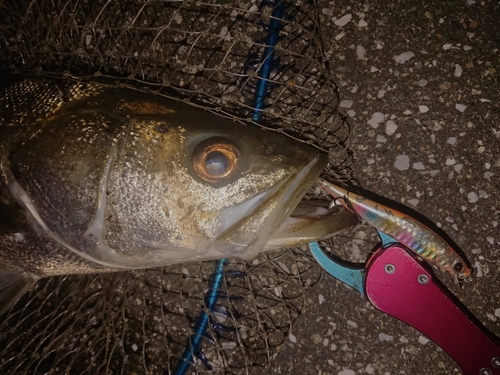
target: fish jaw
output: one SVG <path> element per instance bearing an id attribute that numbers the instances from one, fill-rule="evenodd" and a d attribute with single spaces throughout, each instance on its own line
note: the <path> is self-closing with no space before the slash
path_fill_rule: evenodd
<path id="1" fill-rule="evenodd" d="M 304 245 L 309 243 L 341 234 L 355 227 L 358 223 L 357 217 L 349 211 L 343 208 L 334 207 L 329 209 L 318 205 L 315 209 L 316 213 L 305 215 L 298 215 L 294 212 L 280 227 L 272 236 L 264 247 L 264 251 L 275 250 L 287 247 L 294 247 Z M 304 201 L 299 204 L 307 203 L 310 201 Z"/>
<path id="2" fill-rule="evenodd" d="M 417 255 L 460 279 L 464 280 L 471 277 L 471 271 L 463 260 L 446 241 L 428 227 L 408 215 L 345 189 L 341 187 L 321 179 L 320 178 L 319 184 L 323 190 L 332 196 L 352 212 L 371 226 L 391 237 L 411 250 Z"/>
<path id="3" fill-rule="evenodd" d="M 266 247 L 270 239 L 284 224 L 326 165 L 326 158 L 319 154 L 302 168 L 282 182 L 265 193 L 266 196 L 258 206 L 256 205 L 253 211 L 239 212 L 245 215 L 242 220 L 234 221 L 232 227 L 227 230 L 215 240 L 213 246 L 223 257 L 236 257 L 248 260 L 253 258 Z M 226 216 L 224 211 L 220 217 Z M 223 211 L 234 210 L 231 208 Z"/>

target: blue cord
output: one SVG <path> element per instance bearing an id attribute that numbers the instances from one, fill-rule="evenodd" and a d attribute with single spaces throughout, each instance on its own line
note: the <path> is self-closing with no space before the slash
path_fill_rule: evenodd
<path id="1" fill-rule="evenodd" d="M 255 92 L 253 105 L 255 109 L 253 112 L 252 119 L 256 122 L 260 120 L 261 112 L 264 107 L 266 97 L 269 84 L 269 80 L 275 58 L 275 48 L 279 38 L 279 33 L 282 28 L 282 24 L 281 19 L 284 17 L 286 1 L 280 1 L 276 7 L 274 7 L 269 25 L 268 32 L 265 42 L 266 46 L 263 54 L 261 68 L 258 75 L 259 77 Z"/>
<path id="2" fill-rule="evenodd" d="M 205 297 L 205 310 L 203 310 L 194 328 L 194 332 L 188 340 L 185 350 L 172 375 L 185 375 L 193 361 L 193 356 L 197 356 L 203 363 L 208 370 L 212 369 L 201 349 L 201 343 L 207 336 L 207 330 L 210 323 L 210 315 L 206 312 L 213 312 L 216 308 L 217 301 L 221 295 L 221 290 L 224 274 L 224 269 L 229 259 L 222 259 L 217 262 L 216 268 L 211 278 L 209 289 Z M 260 120 L 261 112 L 265 105 L 265 100 L 269 86 L 269 80 L 272 71 L 275 58 L 275 48 L 279 38 L 279 34 L 282 28 L 281 20 L 284 15 L 286 6 L 286 1 L 277 0 L 280 2 L 274 7 L 268 29 L 262 61 L 258 76 L 259 77 L 255 91 L 253 105 L 255 109 L 252 115 L 252 119 L 256 122 Z M 227 327 L 215 324 L 215 329 L 225 330 Z"/>
<path id="3" fill-rule="evenodd" d="M 206 310 L 212 311 L 217 303 L 222 285 L 224 273 L 224 268 L 228 261 L 227 259 L 222 259 L 217 261 L 216 268 L 212 275 L 209 290 L 205 297 L 205 307 L 197 321 L 194 332 L 188 340 L 185 351 L 184 352 L 172 375 L 185 375 L 193 360 L 194 355 L 199 356 L 202 361 L 208 370 L 212 370 L 206 359 L 205 360 L 200 347 L 203 339 L 206 337 L 206 332 L 209 325 L 209 316 Z"/>

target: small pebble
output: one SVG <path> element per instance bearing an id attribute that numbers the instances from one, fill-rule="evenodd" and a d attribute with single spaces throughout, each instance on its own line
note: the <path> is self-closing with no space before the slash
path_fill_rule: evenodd
<path id="1" fill-rule="evenodd" d="M 405 155 L 398 155 L 394 164 L 395 168 L 399 170 L 408 170 L 410 165 L 410 161 L 409 156 Z"/>
<path id="2" fill-rule="evenodd" d="M 321 336 L 317 333 L 316 333 L 312 335 L 311 338 L 314 343 L 315 344 L 319 344 L 323 340 Z"/>
<path id="3" fill-rule="evenodd" d="M 475 276 L 479 278 L 479 277 L 483 277 L 484 275 L 480 262 L 476 261 L 473 266 L 476 270 Z"/>
<path id="4" fill-rule="evenodd" d="M 454 158 L 452 157 L 448 158 L 447 158 L 445 162 L 445 163 L 447 166 L 454 165 L 456 162 Z"/>
<path id="5" fill-rule="evenodd" d="M 349 13 L 338 19 L 333 23 L 336 25 L 342 27 L 344 26 L 351 21 L 352 17 L 352 14 Z"/>
<path id="6" fill-rule="evenodd" d="M 411 206 L 416 207 L 418 205 L 419 201 L 419 199 L 410 199 L 405 202 L 409 203 Z"/>
<path id="7" fill-rule="evenodd" d="M 355 328 L 359 327 L 357 326 L 359 325 L 355 322 L 350 320 L 347 320 L 347 324 L 352 327 Z"/>
<path id="8" fill-rule="evenodd" d="M 379 340 L 382 341 L 393 341 L 393 336 L 383 333 L 380 333 L 379 336 Z"/>
<path id="9" fill-rule="evenodd" d="M 345 32 L 341 32 L 335 36 L 335 40 L 337 40 L 337 41 L 342 39 L 346 34 Z"/>
<path id="10" fill-rule="evenodd" d="M 423 113 L 425 113 L 429 111 L 429 108 L 427 106 L 423 105 L 419 105 L 419 107 L 418 107 L 420 112 Z"/>
<path id="11" fill-rule="evenodd" d="M 231 341 L 229 342 L 222 342 L 222 345 L 221 345 L 223 349 L 233 349 L 237 346 L 236 342 Z"/>
<path id="12" fill-rule="evenodd" d="M 454 76 L 458 78 L 459 77 L 462 75 L 463 71 L 462 67 L 458 64 L 455 64 L 455 67 Z"/>
<path id="13" fill-rule="evenodd" d="M 296 343 L 297 341 L 296 336 L 294 335 L 290 332 L 289 331 L 289 336 L 288 336 L 290 341 L 293 343 Z"/>
<path id="14" fill-rule="evenodd" d="M 230 17 L 231 21 L 235 21 L 238 15 L 238 11 L 235 9 L 233 9 L 230 15 Z"/>
<path id="15" fill-rule="evenodd" d="M 339 105 L 340 105 L 341 108 L 345 108 L 347 109 L 352 107 L 353 103 L 353 101 L 351 100 L 342 100 Z"/>
<path id="16" fill-rule="evenodd" d="M 420 335 L 418 339 L 419 343 L 423 345 L 426 345 L 430 340 L 425 337 L 421 335 Z"/>
<path id="17" fill-rule="evenodd" d="M 366 56 L 366 50 L 363 46 L 359 45 L 356 48 L 356 54 L 359 60 L 364 60 Z"/>
<path id="18" fill-rule="evenodd" d="M 448 138 L 448 139 L 446 143 L 449 144 L 454 145 L 456 143 L 457 139 L 456 137 L 452 137 Z"/>
<path id="19" fill-rule="evenodd" d="M 471 192 L 467 194 L 467 197 L 470 203 L 475 203 L 479 200 L 479 196 L 474 192 Z"/>
<path id="20" fill-rule="evenodd" d="M 458 104 L 458 102 L 455 106 L 456 109 L 460 112 L 464 112 L 467 107 L 467 106 L 463 104 Z"/>
<path id="21" fill-rule="evenodd" d="M 485 199 L 489 197 L 489 195 L 483 190 L 478 190 L 478 195 L 480 198 L 484 198 Z"/>
<path id="22" fill-rule="evenodd" d="M 367 123 L 373 127 L 374 129 L 378 128 L 379 124 L 384 121 L 385 117 L 383 113 L 379 112 L 375 112 Z"/>
<path id="23" fill-rule="evenodd" d="M 400 54 L 401 55 L 394 56 L 394 59 L 397 63 L 402 64 L 403 64 L 413 58 L 415 55 L 413 52 L 409 51 L 405 52 Z"/>
<path id="24" fill-rule="evenodd" d="M 415 162 L 417 163 L 413 163 L 413 169 L 418 170 L 424 170 L 425 168 L 425 167 L 422 162 Z"/>
<path id="25" fill-rule="evenodd" d="M 386 124 L 386 134 L 389 136 L 393 135 L 396 131 L 398 127 L 392 120 L 388 120 Z"/>

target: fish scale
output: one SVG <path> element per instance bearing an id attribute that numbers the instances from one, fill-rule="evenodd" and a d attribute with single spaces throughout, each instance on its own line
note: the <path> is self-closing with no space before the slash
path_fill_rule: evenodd
<path id="1" fill-rule="evenodd" d="M 93 96 L 99 93 L 103 87 L 97 84 L 85 84 L 69 80 L 58 80 L 23 78 L 8 76 L 4 76 L 2 86 L 0 90 L 0 122 L 2 126 L 26 125 L 27 126 L 32 125 L 33 121 L 38 122 L 55 114 L 65 103 L 87 97 Z"/>

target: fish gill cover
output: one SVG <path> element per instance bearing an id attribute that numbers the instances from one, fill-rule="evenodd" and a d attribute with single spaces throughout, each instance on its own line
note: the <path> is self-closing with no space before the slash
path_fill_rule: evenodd
<path id="1" fill-rule="evenodd" d="M 348 124 L 338 112 L 338 94 L 323 53 L 318 20 L 319 12 L 314 2 L 287 1 L 272 62 L 264 56 L 267 32 L 275 2 L 217 1 L 210 2 L 152 1 L 79 1 L 10 1 L 2 2 L 0 16 L 0 68 L 9 73 L 34 73 L 42 75 L 61 75 L 85 81 L 94 80 L 138 88 L 183 100 L 241 122 L 252 122 L 253 100 L 263 64 L 270 64 L 271 72 L 258 125 L 287 135 L 328 151 L 332 168 L 328 171 L 339 178 L 350 179 L 350 153 L 345 144 L 349 134 Z M 159 373 L 171 371 L 177 363 L 201 309 L 214 262 L 170 266 L 160 269 L 112 274 L 57 277 L 40 281 L 0 322 L 0 373 L 5 374 L 33 373 L 38 374 L 102 374 Z M 216 317 L 221 325 L 234 329 L 212 329 L 202 349 L 215 372 L 244 373 L 255 367 L 262 368 L 287 342 L 291 326 L 299 316 L 304 305 L 306 291 L 319 280 L 321 272 L 310 256 L 299 249 L 263 254 L 250 263 L 231 259 L 227 269 L 244 272 L 241 277 L 226 277 L 220 304 L 229 314 Z M 197 373 L 207 372 L 199 360 L 193 369 Z M 238 300 L 230 299 L 230 295 L 245 297 Z"/>

